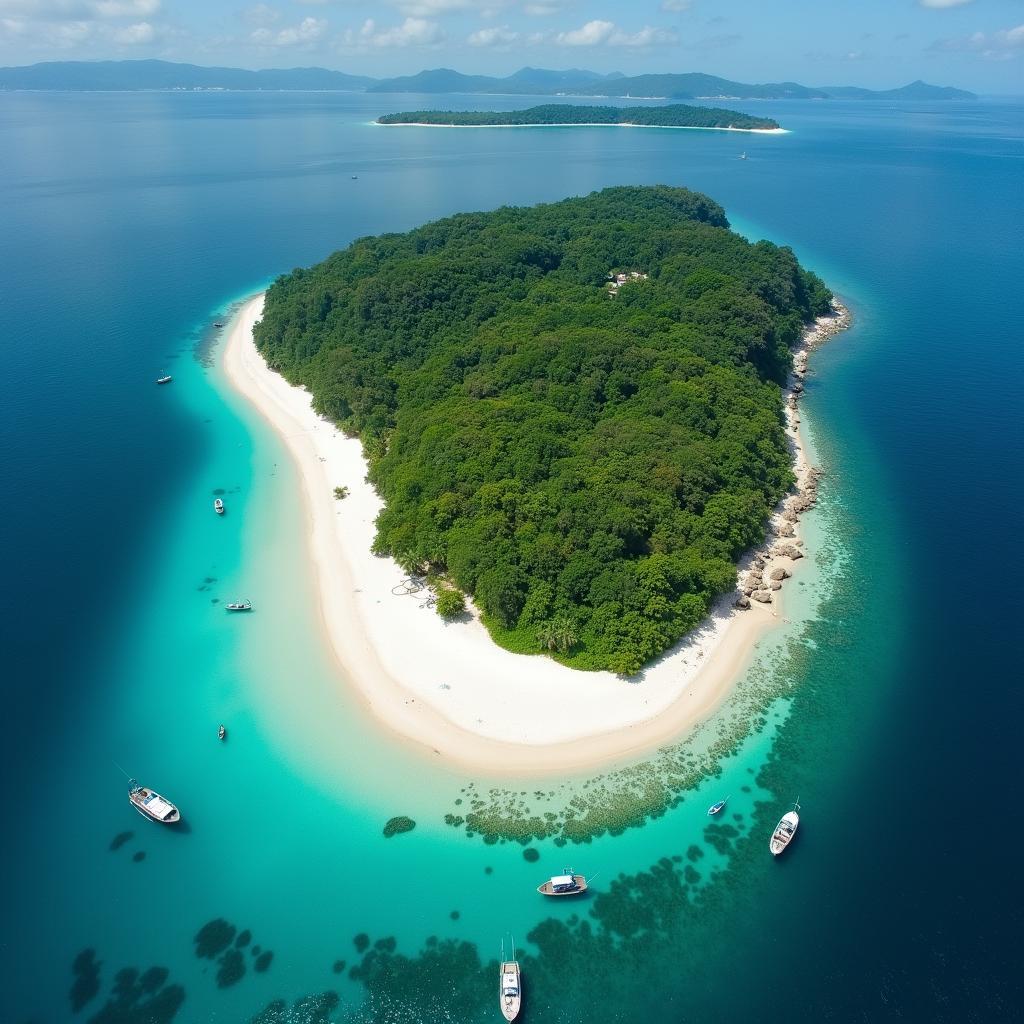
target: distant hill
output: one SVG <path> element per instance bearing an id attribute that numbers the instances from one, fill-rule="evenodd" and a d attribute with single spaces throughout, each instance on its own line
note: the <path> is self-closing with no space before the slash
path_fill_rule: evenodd
<path id="1" fill-rule="evenodd" d="M 919 80 L 902 87 L 886 90 L 871 90 L 855 87 L 824 87 L 823 90 L 830 98 L 845 99 L 934 100 L 977 99 L 976 95 L 970 92 L 950 87 L 935 86 Z"/>
<path id="2" fill-rule="evenodd" d="M 241 90 L 316 90 L 363 91 L 376 80 L 319 68 L 272 69 L 256 71 L 175 63 L 157 60 L 128 61 L 72 62 L 47 62 L 24 67 L 0 68 L 0 89 L 12 90 L 117 91 L 219 89 Z"/>
<path id="3" fill-rule="evenodd" d="M 948 87 L 933 86 L 919 81 L 900 88 L 880 91 L 856 87 L 808 87 L 792 82 L 749 84 L 700 73 L 625 75 L 617 73 L 603 75 L 575 69 L 559 72 L 525 68 L 512 75 L 502 78 L 479 75 L 469 76 L 450 69 L 427 70 L 414 75 L 379 81 L 367 90 L 376 93 L 467 93 L 593 96 L 615 98 L 716 99 L 900 99 L 921 100 L 974 99 L 973 93 Z"/>
<path id="4" fill-rule="evenodd" d="M 525 68 L 508 77 L 468 76 L 450 69 L 428 70 L 415 75 L 383 80 L 370 87 L 368 91 L 378 93 L 477 93 L 545 95 L 558 94 L 624 98 L 628 97 L 699 98 L 827 98 L 825 93 L 792 83 L 750 85 L 702 74 L 653 74 L 628 77 L 620 74 L 600 75 L 586 71 L 555 72 Z"/>
<path id="5" fill-rule="evenodd" d="M 407 92 L 412 93 L 492 93 L 534 95 L 553 95 L 565 93 L 584 94 L 601 94 L 600 83 L 613 88 L 626 78 L 618 73 L 608 75 L 577 69 L 557 71 L 525 67 L 509 76 L 502 78 L 480 75 L 466 75 L 452 69 L 445 68 L 421 71 L 417 74 L 380 81 L 368 88 L 368 92 L 383 93 Z"/>
<path id="6" fill-rule="evenodd" d="M 118 91 L 227 89 L 232 90 L 283 90 L 366 91 L 376 93 L 455 93 L 533 95 L 571 95 L 616 98 L 662 97 L 668 99 L 857 99 L 926 100 L 973 99 L 975 94 L 954 88 L 934 86 L 918 81 L 900 88 L 880 91 L 848 86 L 811 88 L 792 82 L 748 84 L 700 73 L 628 75 L 619 73 L 603 74 L 583 69 L 553 70 L 525 67 L 509 76 L 468 75 L 446 68 L 427 70 L 411 75 L 381 80 L 315 67 L 255 71 L 148 60 L 83 62 L 48 62 L 22 67 L 0 68 L 0 90 Z"/>

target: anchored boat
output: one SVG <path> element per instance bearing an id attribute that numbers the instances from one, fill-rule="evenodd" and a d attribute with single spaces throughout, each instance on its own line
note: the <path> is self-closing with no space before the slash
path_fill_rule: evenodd
<path id="1" fill-rule="evenodd" d="M 770 841 L 770 851 L 776 857 L 785 850 L 794 837 L 799 825 L 799 800 L 797 800 L 792 810 L 784 814 L 777 825 Z"/>
<path id="2" fill-rule="evenodd" d="M 546 896 L 567 896 L 581 894 L 589 889 L 586 878 L 581 874 L 570 873 L 552 877 L 538 888 L 538 892 Z"/>
<path id="3" fill-rule="evenodd" d="M 218 738 L 222 741 L 226 738 L 227 732 L 226 728 L 222 723 L 218 730 Z"/>
<path id="4" fill-rule="evenodd" d="M 252 610 L 252 602 L 248 600 L 243 600 L 241 601 L 234 601 L 225 605 L 226 610 L 230 612 L 246 612 Z"/>
<path id="5" fill-rule="evenodd" d="M 214 508 L 215 512 L 219 515 L 223 515 L 225 510 L 225 506 L 223 500 L 219 497 L 214 500 Z"/>
<path id="6" fill-rule="evenodd" d="M 502 941 L 499 989 L 499 1000 L 502 1013 L 505 1020 L 510 1022 L 514 1021 L 520 1012 L 522 996 L 521 983 L 521 973 L 519 964 L 515 957 L 514 938 L 512 944 L 513 959 L 505 960 L 504 945 Z"/>
<path id="7" fill-rule="evenodd" d="M 172 382 L 172 378 L 169 374 L 164 376 L 160 377 L 155 381 L 159 385 L 163 385 Z"/>
<path id="8" fill-rule="evenodd" d="M 133 806 L 145 817 L 156 822 L 168 824 L 178 822 L 181 818 L 178 808 L 172 803 L 150 788 L 141 786 L 133 779 L 129 779 L 129 799 Z"/>
<path id="9" fill-rule="evenodd" d="M 730 797 L 728 797 L 723 800 L 718 801 L 710 806 L 707 811 L 707 816 L 714 816 L 721 812 L 725 807 Z"/>

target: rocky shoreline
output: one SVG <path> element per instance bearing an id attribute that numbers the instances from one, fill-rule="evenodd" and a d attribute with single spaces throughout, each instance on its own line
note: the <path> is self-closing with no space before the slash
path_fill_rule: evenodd
<path id="1" fill-rule="evenodd" d="M 734 606 L 739 609 L 750 609 L 753 603 L 771 605 L 786 579 L 791 577 L 795 563 L 806 555 L 804 541 L 797 535 L 801 515 L 816 504 L 823 470 L 809 463 L 800 435 L 799 399 L 803 394 L 810 352 L 849 327 L 852 319 L 849 309 L 837 299 L 833 299 L 831 314 L 820 317 L 806 329 L 799 345 L 794 351 L 793 368 L 784 391 L 786 430 L 794 460 L 795 484 L 780 503 L 771 519 L 765 542 L 742 563 Z"/>

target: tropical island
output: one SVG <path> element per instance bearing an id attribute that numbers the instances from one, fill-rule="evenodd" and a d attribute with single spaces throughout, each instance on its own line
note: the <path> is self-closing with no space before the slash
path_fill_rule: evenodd
<path id="1" fill-rule="evenodd" d="M 548 205 L 454 216 L 408 232 L 360 239 L 315 267 L 281 276 L 268 290 L 254 342 L 269 368 L 310 393 L 314 412 L 339 428 L 339 444 L 360 440 L 369 479 L 381 498 L 372 548 L 442 592 L 454 589 L 473 603 L 494 641 L 513 652 L 550 654 L 571 668 L 633 674 L 703 622 L 718 597 L 734 591 L 739 557 L 764 540 L 769 518 L 794 481 L 783 392 L 804 327 L 831 309 L 831 294 L 819 278 L 800 267 L 792 251 L 765 241 L 752 243 L 731 231 L 722 207 L 698 192 L 658 186 L 614 188 Z"/>
<path id="2" fill-rule="evenodd" d="M 381 115 L 376 122 L 383 125 L 418 125 L 460 127 L 555 126 L 609 125 L 649 127 L 695 128 L 752 131 L 782 131 L 775 119 L 752 116 L 728 109 L 677 104 L 658 107 L 626 107 L 555 104 L 545 104 L 517 111 L 451 111 L 433 110 L 405 112 Z"/>

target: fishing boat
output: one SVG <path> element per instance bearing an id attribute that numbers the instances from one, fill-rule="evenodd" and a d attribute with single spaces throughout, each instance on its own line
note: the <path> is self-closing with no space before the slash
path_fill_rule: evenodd
<path id="1" fill-rule="evenodd" d="M 221 723 L 218 730 L 218 736 L 219 740 L 223 741 L 226 737 L 227 733 L 226 727 Z"/>
<path id="2" fill-rule="evenodd" d="M 784 814 L 777 825 L 770 841 L 770 851 L 776 857 L 785 850 L 794 837 L 799 825 L 799 800 L 796 800 L 793 810 Z"/>
<path id="3" fill-rule="evenodd" d="M 156 383 L 159 385 L 164 385 L 172 382 L 173 376 L 167 375 L 157 378 Z"/>
<path id="4" fill-rule="evenodd" d="M 246 612 L 252 610 L 252 602 L 248 600 L 242 600 L 240 601 L 234 601 L 225 605 L 226 610 L 230 612 Z"/>
<path id="5" fill-rule="evenodd" d="M 719 814 L 725 807 L 728 801 L 729 797 L 728 797 L 713 804 L 708 808 L 707 813 L 708 816 L 713 816 Z"/>
<path id="6" fill-rule="evenodd" d="M 224 501 L 219 497 L 214 500 L 214 508 L 215 512 L 219 515 L 223 515 L 225 510 Z"/>
<path id="7" fill-rule="evenodd" d="M 165 798 L 153 790 L 139 785 L 135 779 L 129 779 L 129 799 L 132 805 L 145 817 L 156 822 L 170 824 L 180 821 L 181 817 L 178 808 Z"/>
<path id="8" fill-rule="evenodd" d="M 499 976 L 499 1002 L 504 1019 L 510 1022 L 514 1021 L 520 1012 L 522 996 L 521 985 L 521 973 L 519 964 L 515 957 L 514 938 L 512 944 L 512 960 L 506 960 L 503 941 L 501 952 L 501 960 Z"/>
<path id="9" fill-rule="evenodd" d="M 553 876 L 547 881 L 538 887 L 538 892 L 546 896 L 568 896 L 581 894 L 587 891 L 588 885 L 586 878 L 581 874 L 574 874 L 570 872 L 559 876 Z"/>

